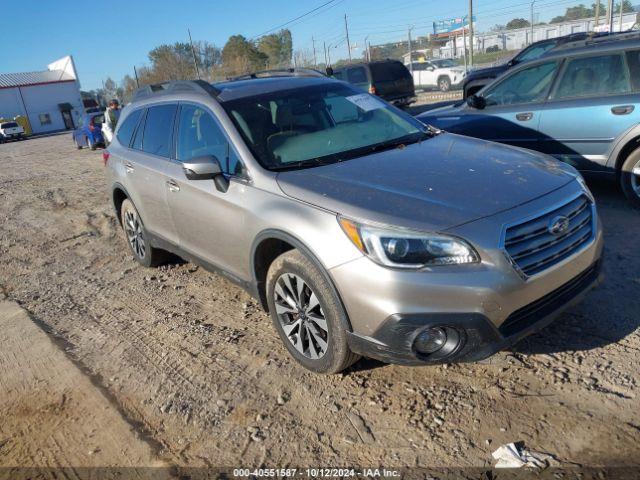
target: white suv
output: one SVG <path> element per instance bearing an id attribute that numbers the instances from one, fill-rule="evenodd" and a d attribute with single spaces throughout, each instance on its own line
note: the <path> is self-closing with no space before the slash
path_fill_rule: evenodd
<path id="1" fill-rule="evenodd" d="M 416 87 L 429 88 L 437 88 L 441 91 L 445 92 L 462 83 L 466 75 L 464 67 L 459 66 L 453 59 L 434 59 L 421 62 L 413 62 L 413 73 L 414 83 Z"/>
<path id="2" fill-rule="evenodd" d="M 25 132 L 22 126 L 15 122 L 5 122 L 0 124 L 0 144 L 8 140 L 15 139 L 20 140 L 25 138 Z"/>

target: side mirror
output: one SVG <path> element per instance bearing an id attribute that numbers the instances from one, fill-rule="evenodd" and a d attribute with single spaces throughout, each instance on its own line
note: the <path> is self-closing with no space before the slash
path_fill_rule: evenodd
<path id="1" fill-rule="evenodd" d="M 483 96 L 476 95 L 474 94 L 466 99 L 466 101 L 467 105 L 475 109 L 481 110 L 485 108 L 486 106 L 486 101 Z"/>
<path id="2" fill-rule="evenodd" d="M 430 65 L 426 68 L 428 71 L 432 71 L 431 72 L 435 70 L 435 67 L 431 65 Z"/>
<path id="3" fill-rule="evenodd" d="M 212 155 L 204 155 L 206 156 L 196 157 L 191 159 L 183 163 L 183 170 L 188 180 L 214 180 L 217 189 L 222 192 L 227 192 L 229 185 L 229 181 L 224 175 L 218 159 Z"/>

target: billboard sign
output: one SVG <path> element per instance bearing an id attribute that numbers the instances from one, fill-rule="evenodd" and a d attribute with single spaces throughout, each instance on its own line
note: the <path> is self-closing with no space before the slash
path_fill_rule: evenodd
<path id="1" fill-rule="evenodd" d="M 461 17 L 453 18 L 445 20 L 441 20 L 433 23 L 433 34 L 437 36 L 443 36 L 452 34 L 461 33 L 463 29 L 467 29 L 469 25 L 468 15 Z M 476 20 L 475 15 L 473 19 L 474 23 Z"/>

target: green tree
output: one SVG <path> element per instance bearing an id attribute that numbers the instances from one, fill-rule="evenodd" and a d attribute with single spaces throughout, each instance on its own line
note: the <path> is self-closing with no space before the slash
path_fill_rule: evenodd
<path id="1" fill-rule="evenodd" d="M 248 40 L 243 35 L 234 35 L 229 38 L 222 50 L 221 57 L 223 67 L 226 74 L 231 75 L 245 73 L 249 71 L 264 69 L 268 60 L 268 56 L 259 50 L 254 43 Z"/>
<path id="2" fill-rule="evenodd" d="M 287 67 L 291 65 L 292 57 L 292 40 L 291 33 L 287 28 L 276 33 L 267 35 L 260 38 L 257 44 L 257 49 L 268 57 L 268 65 L 273 68 L 278 67 Z"/>
<path id="3" fill-rule="evenodd" d="M 528 27 L 530 26 L 530 22 L 523 18 L 517 18 L 510 20 L 506 25 L 506 29 L 510 30 L 512 29 L 516 29 Z"/>

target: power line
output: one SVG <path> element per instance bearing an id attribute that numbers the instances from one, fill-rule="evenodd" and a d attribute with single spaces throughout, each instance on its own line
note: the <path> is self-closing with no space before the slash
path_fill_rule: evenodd
<path id="1" fill-rule="evenodd" d="M 290 24 L 307 16 L 336 1 L 337 0 L 329 0 L 321 5 L 301 15 L 278 26 L 272 28 L 252 38 L 257 38 L 263 36 L 272 32 L 280 29 Z"/>

